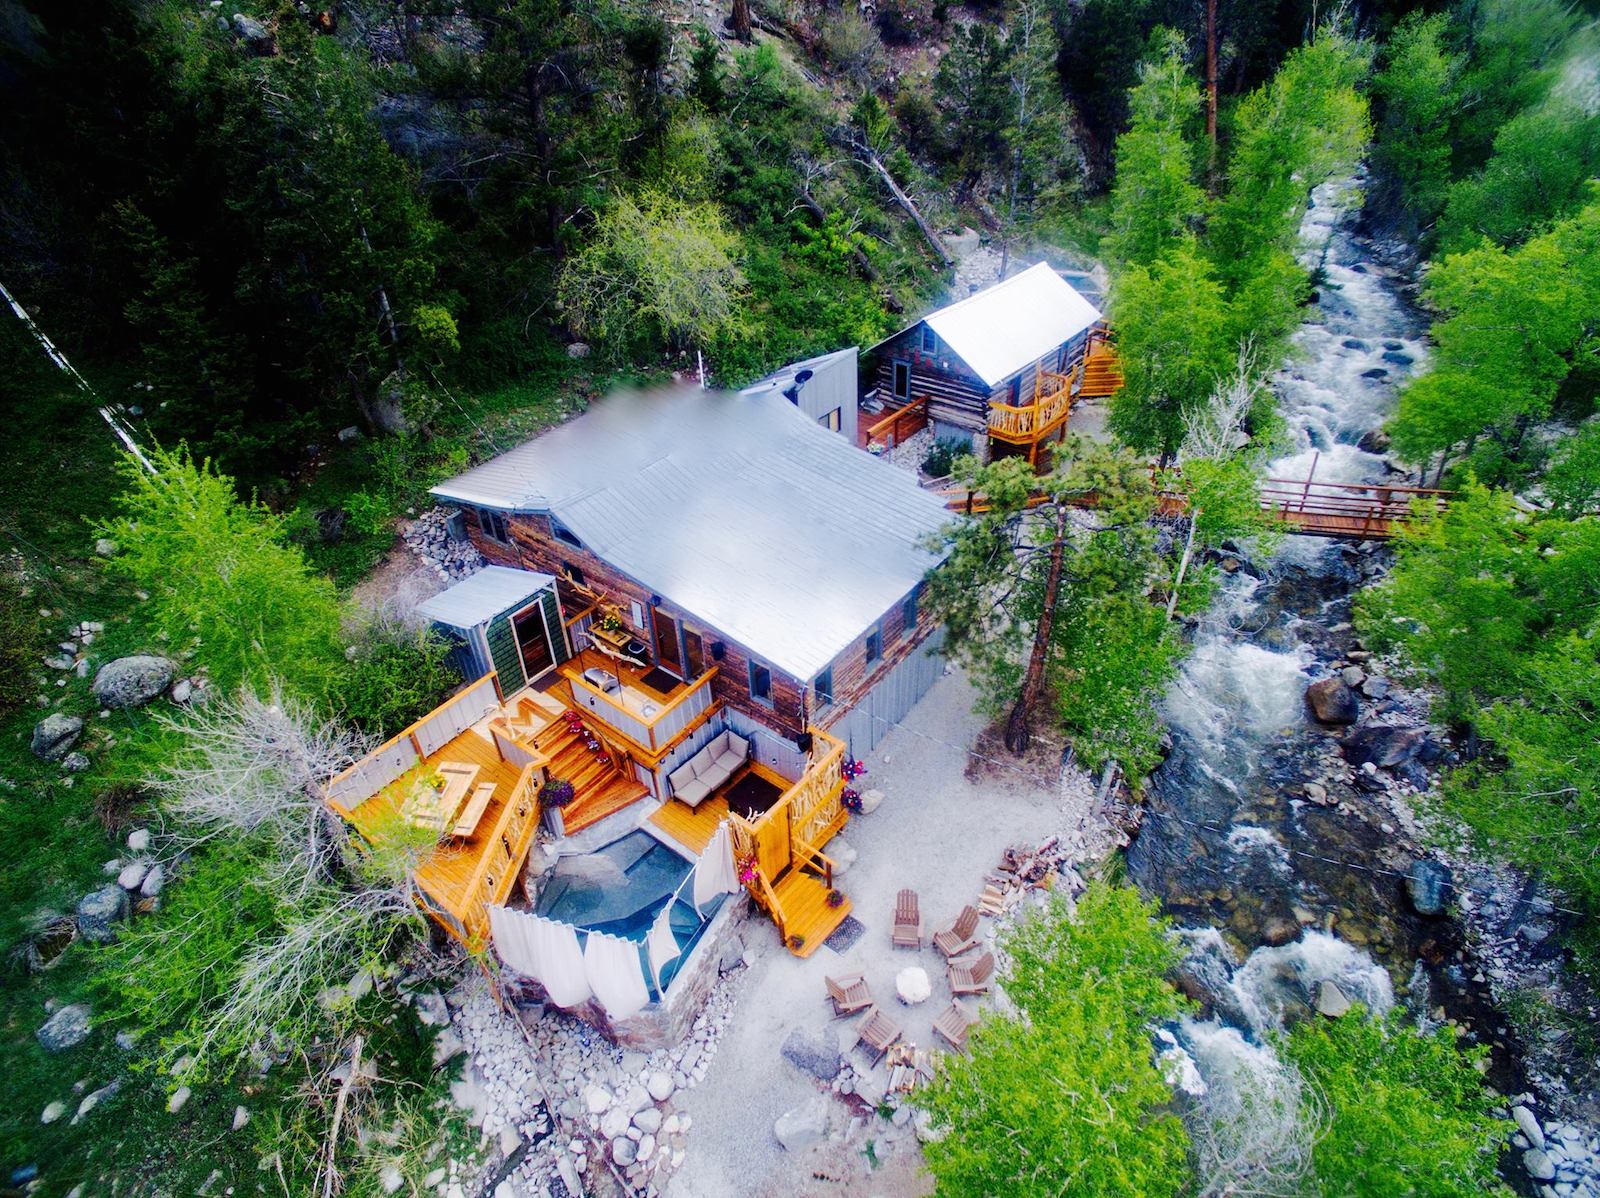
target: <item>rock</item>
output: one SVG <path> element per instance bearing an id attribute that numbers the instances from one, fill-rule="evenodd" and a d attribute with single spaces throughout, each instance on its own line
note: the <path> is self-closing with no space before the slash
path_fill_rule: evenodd
<path id="1" fill-rule="evenodd" d="M 40 1116 L 40 1123 L 49 1124 L 56 1122 L 66 1111 L 66 1104 L 59 1100 L 51 1102 L 45 1107 Z"/>
<path id="2" fill-rule="evenodd" d="M 1332 980 L 1324 979 L 1318 989 L 1315 1005 L 1319 1013 L 1330 1018 L 1336 1018 L 1346 1013 L 1351 1008 L 1351 1002 L 1338 986 Z"/>
<path id="3" fill-rule="evenodd" d="M 89 1094 L 80 1102 L 72 1122 L 77 1123 L 101 1104 L 114 1096 L 120 1091 L 121 1083 L 119 1079 L 113 1081 Z"/>
<path id="4" fill-rule="evenodd" d="M 668 1100 L 674 1091 L 674 1084 L 669 1074 L 661 1071 L 655 1071 L 650 1074 L 646 1081 L 646 1089 L 651 1099 L 657 1102 L 663 1102 Z"/>
<path id="5" fill-rule="evenodd" d="M 56 761 L 66 756 L 81 735 L 85 721 L 78 717 L 54 712 L 36 724 L 30 746 L 34 754 L 45 760 Z"/>
<path id="6" fill-rule="evenodd" d="M 232 21 L 232 30 L 252 54 L 259 57 L 268 57 L 277 54 L 277 46 L 273 34 L 260 21 L 240 13 L 234 13 Z"/>
<path id="7" fill-rule="evenodd" d="M 103 537 L 95 540 L 93 553 L 102 557 L 110 557 L 115 555 L 119 548 L 114 540 Z"/>
<path id="8" fill-rule="evenodd" d="M 1442 913 L 1447 890 L 1452 882 L 1452 872 L 1446 865 L 1420 858 L 1411 865 L 1406 878 L 1406 893 L 1412 908 L 1421 915 L 1434 916 Z"/>
<path id="9" fill-rule="evenodd" d="M 141 886 L 150 869 L 150 862 L 143 860 L 136 860 L 123 867 L 117 878 L 117 882 L 123 889 L 131 891 L 138 890 Z"/>
<path id="10" fill-rule="evenodd" d="M 1532 1148 L 1543 1150 L 1546 1143 L 1544 1134 L 1537 1119 L 1527 1107 L 1518 1105 L 1511 1110 L 1512 1118 Z"/>
<path id="11" fill-rule="evenodd" d="M 622 1106 L 613 1106 L 602 1115 L 599 1126 L 600 1134 L 608 1139 L 614 1139 L 625 1136 L 631 1121 L 629 1112 Z"/>
<path id="12" fill-rule="evenodd" d="M 634 1163 L 637 1157 L 637 1145 L 629 1138 L 623 1136 L 612 1140 L 612 1159 L 619 1166 L 624 1168 Z"/>
<path id="13" fill-rule="evenodd" d="M 434 1041 L 432 1048 L 433 1060 L 436 1067 L 444 1065 L 466 1051 L 466 1046 L 461 1038 L 452 1028 L 446 1027 L 439 1032 Z"/>
<path id="14" fill-rule="evenodd" d="M 97 672 L 92 689 L 102 708 L 117 709 L 140 706 L 158 697 L 171 685 L 175 672 L 174 663 L 165 658 L 153 655 L 141 654 L 121 658 L 108 663 Z"/>
<path id="15" fill-rule="evenodd" d="M 398 1191 L 405 1182 L 405 1176 L 401 1169 L 395 1164 L 391 1162 L 382 1167 L 378 1175 L 378 1180 L 380 1187 L 385 1194 L 392 1194 Z"/>
<path id="16" fill-rule="evenodd" d="M 145 876 L 139 888 L 139 892 L 143 897 L 152 898 L 158 896 L 163 889 L 165 877 L 164 868 L 161 864 L 155 864 Z"/>
<path id="17" fill-rule="evenodd" d="M 861 814 L 865 815 L 874 812 L 881 804 L 885 798 L 884 791 L 873 787 L 861 793 Z"/>
<path id="18" fill-rule="evenodd" d="M 242 1130 L 250 1121 L 251 1115 L 248 1109 L 241 1105 L 236 1105 L 231 1124 L 232 1130 L 237 1131 Z"/>
<path id="19" fill-rule="evenodd" d="M 358 426 L 353 425 L 340 429 L 337 433 L 337 438 L 341 443 L 346 444 L 352 443 L 360 439 L 362 434 Z"/>
<path id="20" fill-rule="evenodd" d="M 1323 724 L 1342 725 L 1354 724 L 1360 713 L 1360 704 L 1356 693 L 1339 678 L 1325 678 L 1312 683 L 1306 690 L 1306 699 L 1315 718 Z"/>
<path id="21" fill-rule="evenodd" d="M 836 836 L 828 845 L 827 854 L 835 862 L 834 877 L 843 876 L 855 863 L 858 856 L 857 850 L 841 838 Z"/>
<path id="22" fill-rule="evenodd" d="M 662 1129 L 663 1117 L 659 1109 L 651 1107 L 638 1112 L 633 1116 L 632 1123 L 642 1131 L 648 1134 L 653 1134 Z"/>
<path id="23" fill-rule="evenodd" d="M 719 972 L 728 973 L 742 965 L 745 948 L 743 940 L 738 937 L 733 937 L 723 948 L 719 961 Z"/>
<path id="24" fill-rule="evenodd" d="M 579 341 L 568 344 L 566 351 L 569 358 L 576 360 L 589 358 L 592 349 L 589 344 Z"/>
<path id="25" fill-rule="evenodd" d="M 1300 934 L 1300 924 L 1295 920 L 1274 916 L 1266 921 L 1262 929 L 1263 942 L 1272 946 L 1280 946 L 1296 940 Z"/>
<path id="26" fill-rule="evenodd" d="M 149 848 L 151 834 L 147 828 L 139 828 L 129 833 L 126 843 L 129 850 L 136 853 L 143 853 Z"/>
<path id="27" fill-rule="evenodd" d="M 1415 359 L 1409 354 L 1396 350 L 1390 349 L 1383 352 L 1380 356 L 1382 361 L 1401 366 L 1411 366 Z"/>
<path id="28" fill-rule="evenodd" d="M 613 1103 L 613 1097 L 610 1092 L 600 1085 L 591 1084 L 584 1091 L 584 1100 L 587 1111 L 594 1116 L 604 1113 Z"/>
<path id="29" fill-rule="evenodd" d="M 1372 455 L 1381 455 L 1387 452 L 1390 446 L 1390 437 L 1379 429 L 1372 429 L 1363 434 L 1357 443 L 1359 449 Z"/>
<path id="30" fill-rule="evenodd" d="M 187 705 L 193 696 L 194 685 L 190 679 L 181 679 L 172 686 L 169 695 L 172 702 L 179 705 Z"/>
<path id="31" fill-rule="evenodd" d="M 1313 782 L 1303 783 L 1303 790 L 1309 800 L 1320 805 L 1328 802 L 1328 793 L 1325 787 L 1319 783 Z"/>
<path id="32" fill-rule="evenodd" d="M 177 1114 L 185 1106 L 191 1095 L 190 1086 L 182 1085 L 170 1096 L 167 1106 L 168 1113 Z"/>
<path id="33" fill-rule="evenodd" d="M 1555 1177 L 1556 1171 L 1554 1163 L 1544 1150 L 1536 1148 L 1530 1148 L 1523 1153 L 1522 1157 L 1523 1163 L 1530 1177 L 1540 1181 L 1549 1181 Z"/>
<path id="34" fill-rule="evenodd" d="M 1426 735 L 1423 729 L 1370 725 L 1350 731 L 1342 738 L 1341 747 L 1346 760 L 1359 767 L 1368 764 L 1383 768 L 1391 768 L 1413 759 L 1420 750 Z"/>
<path id="35" fill-rule="evenodd" d="M 1344 668 L 1341 672 L 1341 679 L 1348 686 L 1354 688 L 1359 687 L 1366 679 L 1365 671 L 1360 666 L 1352 665 Z"/>
<path id="36" fill-rule="evenodd" d="M 116 938 L 115 923 L 126 918 L 130 909 L 130 901 L 127 893 L 120 885 L 112 884 L 91 892 L 78 902 L 76 912 L 80 935 L 91 942 L 108 944 Z"/>
<path id="37" fill-rule="evenodd" d="M 1341 343 L 1344 348 L 1364 352 L 1370 352 L 1372 347 L 1369 343 L 1363 340 L 1355 338 L 1346 338 Z"/>
<path id="38" fill-rule="evenodd" d="M 435 990 L 417 992 L 413 998 L 413 1005 L 420 1023 L 429 1027 L 446 1027 L 450 1020 L 448 1008 L 443 996 Z"/>
<path id="39" fill-rule="evenodd" d="M 837 1076 L 843 1063 L 836 1039 L 825 1035 L 815 1035 L 798 1026 L 790 1032 L 781 1045 L 781 1055 L 798 1069 L 822 1081 L 830 1081 Z"/>
<path id="40" fill-rule="evenodd" d="M 796 1152 L 822 1139 L 826 1135 L 828 1124 L 828 1100 L 819 1094 L 803 1105 L 787 1111 L 776 1120 L 773 1129 L 774 1135 L 784 1149 L 789 1152 Z"/>
<path id="41" fill-rule="evenodd" d="M 1361 686 L 1362 693 L 1367 697 L 1376 700 L 1387 697 L 1391 688 L 1390 682 L 1385 678 L 1368 676 Z"/>
<path id="42" fill-rule="evenodd" d="M 91 763 L 89 758 L 81 752 L 74 751 L 69 753 L 62 761 L 62 768 L 69 773 L 80 773 L 88 769 Z"/>

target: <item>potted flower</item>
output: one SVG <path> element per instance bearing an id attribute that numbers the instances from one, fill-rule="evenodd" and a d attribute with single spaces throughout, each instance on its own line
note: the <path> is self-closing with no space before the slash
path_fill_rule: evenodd
<path id="1" fill-rule="evenodd" d="M 569 780 L 557 778 L 550 778 L 544 783 L 539 792 L 541 802 L 545 807 L 562 808 L 572 801 L 575 796 L 575 788 Z"/>
<path id="2" fill-rule="evenodd" d="M 827 897 L 827 903 L 830 908 L 838 908 L 843 904 L 845 895 L 839 889 L 831 889 Z"/>
<path id="3" fill-rule="evenodd" d="M 793 951 L 797 953 L 803 948 L 806 942 L 805 937 L 797 933 L 789 936 L 788 941 L 788 947 Z"/>
<path id="4" fill-rule="evenodd" d="M 859 814 L 862 810 L 862 801 L 860 793 L 853 788 L 847 787 L 841 791 L 841 803 L 847 811 L 853 814 Z"/>
<path id="5" fill-rule="evenodd" d="M 599 620 L 599 627 L 602 631 L 615 634 L 623 632 L 625 628 L 623 621 L 614 613 L 608 613 Z"/>

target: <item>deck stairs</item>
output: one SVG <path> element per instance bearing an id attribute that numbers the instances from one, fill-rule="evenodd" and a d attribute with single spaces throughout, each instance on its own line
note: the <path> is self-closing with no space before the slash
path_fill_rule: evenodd
<path id="1" fill-rule="evenodd" d="M 783 926 L 790 939 L 790 951 L 802 958 L 809 957 L 841 925 L 851 912 L 851 903 L 847 895 L 837 907 L 828 904 L 829 887 L 821 878 L 796 866 L 785 873 L 773 886 L 773 892 L 782 912 Z M 793 938 L 797 935 L 803 939 L 800 948 L 793 947 Z"/>
<path id="2" fill-rule="evenodd" d="M 1083 373 L 1078 392 L 1078 399 L 1088 399 L 1112 396 L 1125 384 L 1122 367 L 1113 344 L 1104 340 L 1095 342 L 1083 364 Z"/>
<path id="3" fill-rule="evenodd" d="M 550 759 L 548 774 L 551 779 L 565 779 L 573 784 L 576 796 L 560 813 L 567 836 L 573 836 L 626 809 L 649 795 L 648 789 L 618 766 L 618 756 L 613 749 L 610 764 L 601 763 L 578 734 L 570 730 L 563 719 L 554 719 L 536 734 L 535 746 Z M 622 829 L 619 835 L 631 830 L 631 826 Z M 641 809 L 634 822 L 644 814 Z"/>

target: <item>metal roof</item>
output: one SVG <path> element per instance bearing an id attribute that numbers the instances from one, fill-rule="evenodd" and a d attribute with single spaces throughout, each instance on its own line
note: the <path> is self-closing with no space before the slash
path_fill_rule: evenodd
<path id="1" fill-rule="evenodd" d="M 555 581 L 549 574 L 489 565 L 418 605 L 415 611 L 425 619 L 461 630 L 475 628 L 510 608 L 529 599 Z"/>
<path id="2" fill-rule="evenodd" d="M 619 394 L 557 429 L 432 490 L 440 499 L 506 509 L 550 512 L 599 557 L 793 677 L 810 680 L 907 593 L 939 559 L 923 542 L 951 519 L 940 498 L 919 488 L 911 475 L 850 445 L 773 392 L 749 397 L 684 388 L 675 391 Z"/>
<path id="3" fill-rule="evenodd" d="M 854 373 L 859 350 L 854 346 L 790 364 L 742 388 L 740 394 L 746 396 L 772 391 L 780 391 L 791 384 L 801 369 L 810 369 L 814 375 L 841 366 Z"/>
<path id="4" fill-rule="evenodd" d="M 991 388 L 1103 319 L 1101 312 L 1046 263 L 1040 263 L 923 318 L 942 340 Z"/>

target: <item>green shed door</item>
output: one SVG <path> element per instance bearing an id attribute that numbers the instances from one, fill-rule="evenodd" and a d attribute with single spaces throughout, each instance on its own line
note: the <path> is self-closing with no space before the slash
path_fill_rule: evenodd
<path id="1" fill-rule="evenodd" d="M 491 620 L 486 630 L 486 636 L 491 660 L 499 678 L 502 692 L 508 695 L 525 685 L 526 678 L 522 665 L 520 652 L 511 628 L 511 616 L 515 608 L 498 615 Z"/>
<path id="2" fill-rule="evenodd" d="M 559 666 L 571 656 L 567 643 L 559 603 L 555 589 L 552 587 L 542 592 L 539 598 L 543 605 L 547 626 L 550 632 L 550 646 L 554 663 Z"/>
<path id="3" fill-rule="evenodd" d="M 502 692 L 510 693 L 530 681 L 525 661 L 547 662 L 552 666 L 562 664 L 570 655 L 562 627 L 560 608 L 554 591 L 551 587 L 526 601 L 497 615 L 489 624 L 486 633 L 491 658 L 501 681 Z M 523 646 L 519 643 L 516 625 L 520 625 L 522 636 L 538 635 L 543 644 Z"/>

